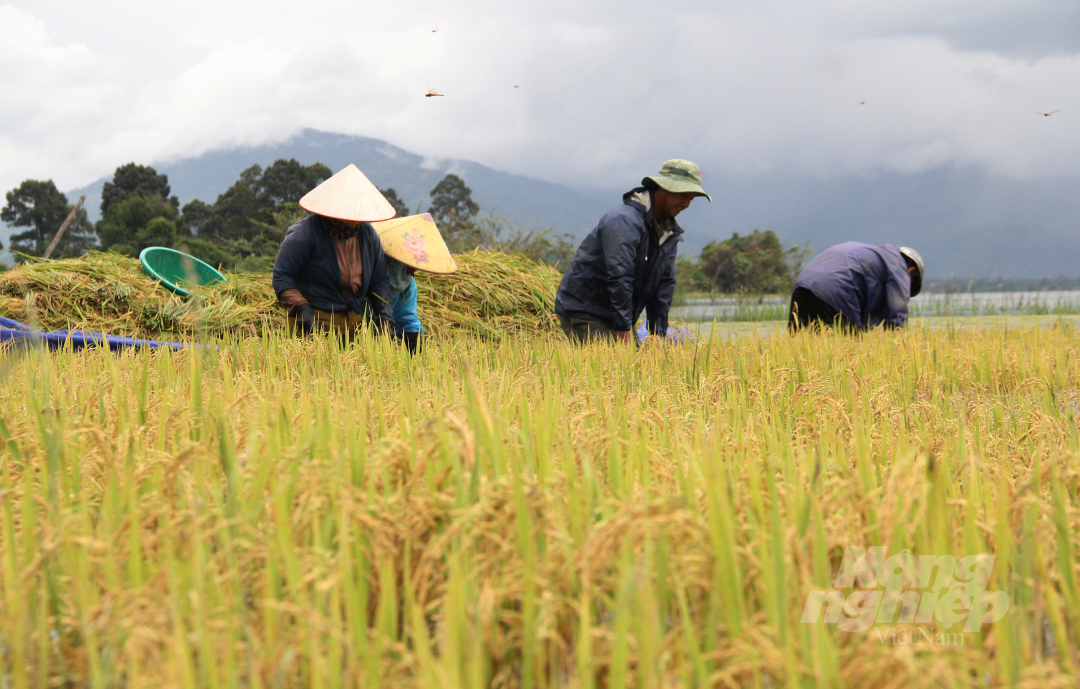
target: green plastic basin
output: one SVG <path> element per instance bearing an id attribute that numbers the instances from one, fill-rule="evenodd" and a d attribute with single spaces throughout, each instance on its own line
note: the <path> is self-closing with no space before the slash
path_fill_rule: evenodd
<path id="1" fill-rule="evenodd" d="M 206 263 L 190 255 L 166 247 L 149 247 L 141 251 L 139 258 L 145 272 L 171 290 L 185 296 L 190 295 L 193 288 L 228 281 L 221 273 Z"/>

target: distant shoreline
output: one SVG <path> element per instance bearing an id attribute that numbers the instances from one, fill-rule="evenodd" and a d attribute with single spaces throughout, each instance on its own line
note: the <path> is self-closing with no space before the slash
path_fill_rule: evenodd
<path id="1" fill-rule="evenodd" d="M 924 283 L 922 291 L 930 293 L 970 292 L 974 293 L 1013 292 L 1044 292 L 1080 290 L 1080 277 L 1060 277 L 1028 278 L 953 278 L 929 280 Z"/>
<path id="2" fill-rule="evenodd" d="M 1080 277 L 1074 278 L 1060 276 L 1053 278 L 954 278 L 930 280 L 923 284 L 922 294 L 978 293 L 1051 292 L 1080 291 Z M 685 292 L 678 296 L 684 301 L 721 299 L 726 300 L 734 299 L 753 300 L 783 297 L 788 298 L 790 294 L 754 294 L 694 292 Z"/>

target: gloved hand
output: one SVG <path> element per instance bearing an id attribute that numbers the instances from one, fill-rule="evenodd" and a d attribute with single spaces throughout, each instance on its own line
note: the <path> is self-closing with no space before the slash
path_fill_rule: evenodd
<path id="1" fill-rule="evenodd" d="M 297 333 L 301 335 L 309 335 L 313 332 L 316 320 L 316 315 L 313 307 L 309 304 L 303 304 L 296 309 L 293 315 L 296 325 Z"/>
<path id="2" fill-rule="evenodd" d="M 687 328 L 682 326 L 677 328 L 669 326 L 666 336 L 667 341 L 674 344 L 682 344 L 696 339 L 696 335 Z"/>
<path id="3" fill-rule="evenodd" d="M 403 332 L 402 337 L 404 343 L 411 355 L 415 355 L 421 351 L 422 345 L 419 332 Z"/>
<path id="4" fill-rule="evenodd" d="M 696 335 L 688 330 L 685 326 L 676 328 L 669 326 L 664 339 L 669 343 L 676 344 L 682 344 L 687 341 L 696 339 Z M 641 325 L 637 332 L 639 342 L 643 342 L 651 336 L 646 327 Z"/>

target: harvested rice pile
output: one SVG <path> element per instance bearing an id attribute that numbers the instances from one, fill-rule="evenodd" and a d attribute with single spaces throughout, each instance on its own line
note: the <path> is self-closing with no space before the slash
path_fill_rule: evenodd
<path id="1" fill-rule="evenodd" d="M 163 338 L 196 333 L 204 328 L 220 333 L 254 334 L 281 324 L 283 314 L 272 290 L 269 273 L 227 273 L 228 283 L 203 289 L 198 300 L 189 300 L 169 292 L 143 273 L 138 260 L 113 254 L 94 252 L 77 259 L 25 263 L 0 275 L 0 316 L 33 323 L 43 330 L 84 329 L 134 337 Z M 553 300 L 560 274 L 525 257 L 478 251 L 457 256 L 459 271 L 449 276 L 418 275 L 418 302 L 421 321 L 430 333 L 441 334 L 463 329 L 494 338 L 510 332 L 544 332 L 554 330 Z"/>
<path id="2" fill-rule="evenodd" d="M 214 329 L 223 332 L 254 332 L 269 319 L 276 319 L 278 307 L 266 276 L 255 274 L 228 275 L 229 283 L 203 291 L 201 302 L 187 300 L 167 290 L 144 274 L 138 260 L 114 254 L 94 252 L 76 259 L 26 263 L 0 275 L 0 315 L 24 322 L 33 322 L 42 330 L 85 329 L 133 337 L 156 337 L 196 332 L 202 323 L 214 324 Z"/>
<path id="3" fill-rule="evenodd" d="M 523 256 L 478 250 L 455 256 L 459 269 L 451 275 L 416 274 L 418 293 L 418 314 L 426 330 L 437 333 L 458 329 L 470 330 L 486 336 L 497 337 L 507 333 L 545 332 L 558 330 L 557 318 L 554 314 L 554 298 L 561 276 L 556 270 Z"/>

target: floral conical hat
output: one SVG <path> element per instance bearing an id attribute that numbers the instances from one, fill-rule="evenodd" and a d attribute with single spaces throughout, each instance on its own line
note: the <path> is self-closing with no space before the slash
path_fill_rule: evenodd
<path id="1" fill-rule="evenodd" d="M 431 273 L 448 274 L 456 271 L 457 265 L 429 213 L 398 218 L 372 224 L 380 237 L 384 252 L 391 257 L 411 267 Z"/>
<path id="2" fill-rule="evenodd" d="M 355 222 L 359 221 L 370 222 L 387 220 L 396 216 L 396 211 L 377 189 L 355 165 L 351 164 L 323 182 L 299 200 L 300 207 L 314 214 L 345 221 Z"/>

